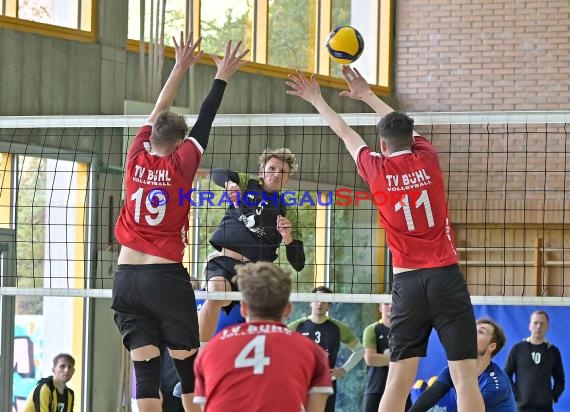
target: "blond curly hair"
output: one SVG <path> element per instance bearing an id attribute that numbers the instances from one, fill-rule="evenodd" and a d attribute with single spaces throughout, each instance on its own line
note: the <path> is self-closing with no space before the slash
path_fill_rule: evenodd
<path id="1" fill-rule="evenodd" d="M 261 153 L 258 160 L 260 167 L 263 168 L 268 161 L 272 158 L 276 158 L 286 163 L 289 167 L 289 175 L 293 174 L 298 169 L 298 165 L 296 162 L 296 157 L 294 153 L 290 149 L 286 148 L 273 149 L 267 148 Z"/>

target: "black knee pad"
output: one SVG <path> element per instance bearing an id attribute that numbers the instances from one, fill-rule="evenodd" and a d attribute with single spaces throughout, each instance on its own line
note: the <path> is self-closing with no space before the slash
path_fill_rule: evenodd
<path id="1" fill-rule="evenodd" d="M 197 354 L 197 352 L 191 356 L 181 360 L 173 358 L 173 362 L 178 376 L 181 384 L 182 394 L 186 394 L 193 393 L 195 388 L 194 364 Z"/>
<path id="2" fill-rule="evenodd" d="M 160 357 L 155 357 L 145 361 L 133 361 L 136 381 L 136 399 L 140 399 L 151 398 L 160 399 L 160 380 L 161 376 L 160 361 Z"/>

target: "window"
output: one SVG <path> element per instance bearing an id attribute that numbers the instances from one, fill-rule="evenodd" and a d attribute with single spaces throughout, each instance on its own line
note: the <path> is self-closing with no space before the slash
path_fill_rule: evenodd
<path id="1" fill-rule="evenodd" d="M 251 4 L 253 0 L 246 1 L 240 0 L 226 0 L 224 1 L 217 1 L 215 7 L 202 7 L 200 11 L 200 34 L 203 38 L 202 43 L 202 48 L 210 53 L 223 54 L 227 40 L 242 40 L 245 48 L 252 50 L 252 14 L 253 8 Z"/>
<path id="2" fill-rule="evenodd" d="M 314 26 L 316 19 L 316 3 L 304 0 L 274 0 L 269 2 L 268 33 L 267 46 L 268 64 L 283 67 L 296 68 L 313 72 L 315 68 L 315 62 L 313 57 L 315 53 L 315 33 Z"/>
<path id="3" fill-rule="evenodd" d="M 386 273 L 384 231 L 378 227 L 376 209 L 370 200 L 360 201 L 354 198 L 354 203 L 345 206 L 333 205 L 331 209 L 331 225 L 334 229 L 331 234 L 331 248 L 329 282 L 336 284 L 336 292 L 365 293 L 386 293 Z M 369 245 L 374 247 L 359 247 L 362 245 Z"/>
<path id="4" fill-rule="evenodd" d="M 0 4 L 0 26 L 18 30 L 19 29 L 36 33 L 75 40 L 94 40 L 93 23 L 95 0 L 2 0 Z"/>
<path id="5" fill-rule="evenodd" d="M 160 38 L 160 32 L 164 31 L 164 41 L 166 45 L 172 44 L 171 37 L 183 30 L 193 29 L 194 38 L 203 37 L 202 49 L 207 53 L 221 54 L 227 40 L 242 40 L 251 51 L 248 58 L 254 63 L 247 66 L 242 70 L 283 78 L 293 69 L 301 69 L 330 77 L 326 81 L 328 86 L 346 87 L 341 75 L 341 66 L 330 61 L 325 45 L 326 36 L 335 27 L 342 25 L 353 25 L 363 34 L 365 45 L 363 54 L 354 65 L 373 86 L 375 93 L 387 95 L 390 91 L 392 31 L 394 16 L 394 0 L 325 0 L 319 1 L 291 0 L 219 0 L 214 7 L 209 3 L 198 0 L 165 0 L 165 9 L 150 10 L 150 1 L 145 2 L 143 41 Z M 137 51 L 139 47 L 138 41 L 141 37 L 141 25 L 140 0 L 129 0 L 129 50 Z M 166 49 L 166 54 L 173 58 L 173 51 Z M 161 22 L 163 13 L 165 22 L 163 30 Z"/>
<path id="6" fill-rule="evenodd" d="M 14 155 L 1 154 L 2 159 L 15 158 L 15 162 L 5 161 L 4 175 L 15 174 L 17 191 L 12 190 L 12 196 L 7 196 L 15 205 L 15 221 L 17 228 L 15 242 L 15 261 L 17 265 L 16 279 L 11 279 L 12 285 L 23 288 L 85 288 L 85 257 L 88 164 L 84 163 L 24 155 Z M 76 373 L 72 381 L 76 396 L 76 405 L 81 405 L 82 356 L 84 315 L 84 299 L 71 297 L 25 296 L 18 295 L 13 301 L 14 324 L 14 354 L 18 367 L 13 372 L 13 400 L 16 405 L 27 397 L 39 378 L 51 374 L 52 358 L 56 353 L 65 352 L 74 354 L 76 359 Z M 2 219 L 9 214 L 2 210 Z M 6 194 L 2 193 L 0 199 Z"/>

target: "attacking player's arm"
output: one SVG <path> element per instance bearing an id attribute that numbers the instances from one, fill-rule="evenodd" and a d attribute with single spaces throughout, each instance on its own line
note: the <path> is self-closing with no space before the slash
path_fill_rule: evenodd
<path id="1" fill-rule="evenodd" d="M 231 41 L 227 43 L 225 53 L 223 57 L 211 56 L 217 67 L 216 76 L 209 93 L 202 104 L 197 120 L 190 133 L 190 136 L 197 140 L 204 150 L 208 143 L 209 135 L 213 122 L 220 104 L 222 100 L 227 82 L 234 72 L 247 63 L 241 60 L 249 51 L 248 49 L 238 54 L 239 49 L 242 43 L 241 40 L 232 50 Z"/>
<path id="2" fill-rule="evenodd" d="M 242 189 L 240 184 L 247 182 L 249 178 L 248 174 L 225 169 L 220 169 L 216 168 L 211 170 L 211 178 L 217 186 L 225 188 L 234 206 L 238 207 Z"/>
<path id="3" fill-rule="evenodd" d="M 285 83 L 290 88 L 286 93 L 300 97 L 313 105 L 327 122 L 331 128 L 344 143 L 347 149 L 355 161 L 358 153 L 359 149 L 366 145 L 362 137 L 347 125 L 340 115 L 333 110 L 323 98 L 318 83 L 313 74 L 310 78 L 306 78 L 302 72 L 297 71 L 296 75 L 289 74 L 289 80 Z"/>
<path id="4" fill-rule="evenodd" d="M 295 215 L 291 216 L 291 220 L 281 215 L 278 215 L 277 220 L 277 229 L 282 237 L 285 245 L 287 258 L 292 267 L 297 271 L 303 270 L 306 260 L 303 243 L 300 239 L 299 232 L 298 223 Z"/>
<path id="5" fill-rule="evenodd" d="M 373 93 L 369 85 L 364 78 L 356 68 L 353 69 L 345 64 L 342 68 L 342 73 L 350 90 L 341 92 L 340 96 L 348 97 L 355 100 L 359 100 L 364 102 L 374 110 L 379 115 L 384 116 L 394 110 L 393 108 L 384 102 Z"/>
<path id="6" fill-rule="evenodd" d="M 180 34 L 180 45 L 173 36 L 175 52 L 175 63 L 173 68 L 157 99 L 155 106 L 149 116 L 148 120 L 151 124 L 162 111 L 170 110 L 178 89 L 180 83 L 183 77 L 191 65 L 200 60 L 202 56 L 202 52 L 195 53 L 201 42 L 201 36 L 194 44 L 191 40 L 192 33 L 190 32 L 185 43 L 182 31 Z"/>

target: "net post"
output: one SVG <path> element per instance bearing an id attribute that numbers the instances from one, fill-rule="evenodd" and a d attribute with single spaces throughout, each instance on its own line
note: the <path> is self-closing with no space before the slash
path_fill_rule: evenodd
<path id="1" fill-rule="evenodd" d="M 543 239 L 537 237 L 535 240 L 535 267 L 536 295 L 541 297 L 543 294 L 543 287 L 542 289 L 543 281 L 543 268 L 542 264 L 543 258 Z"/>

